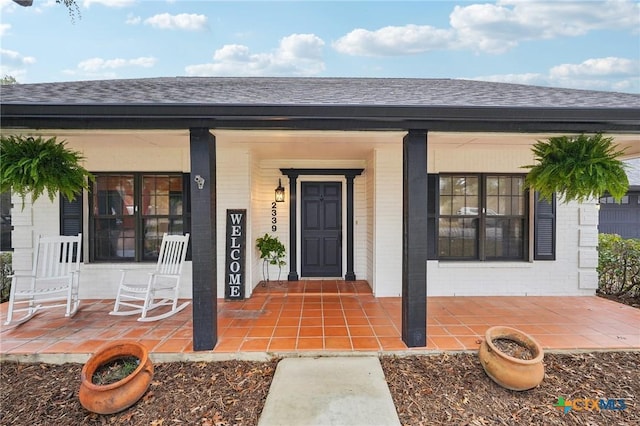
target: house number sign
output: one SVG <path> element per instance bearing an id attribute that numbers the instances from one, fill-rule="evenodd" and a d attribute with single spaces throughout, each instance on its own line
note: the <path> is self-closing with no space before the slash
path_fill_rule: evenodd
<path id="1" fill-rule="evenodd" d="M 272 224 L 271 228 L 272 232 L 276 232 L 277 230 L 277 204 L 276 202 L 272 202 L 271 207 L 271 224 Z"/>
<path id="2" fill-rule="evenodd" d="M 225 287 L 225 299 L 230 300 L 239 300 L 244 299 L 244 290 L 246 254 L 245 246 L 246 240 L 246 210 L 227 210 L 226 235 Z"/>

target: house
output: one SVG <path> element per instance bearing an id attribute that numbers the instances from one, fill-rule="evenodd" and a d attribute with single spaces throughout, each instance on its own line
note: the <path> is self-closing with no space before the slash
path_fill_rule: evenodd
<path id="1" fill-rule="evenodd" d="M 627 169 L 627 174 L 629 182 L 629 190 L 619 203 L 609 196 L 601 197 L 599 201 L 599 233 L 617 234 L 625 238 L 640 238 L 640 159 L 633 159 L 625 162 Z"/>
<path id="2" fill-rule="evenodd" d="M 206 350 L 215 347 L 217 298 L 249 297 L 262 277 L 262 263 L 254 247 L 256 238 L 270 232 L 287 246 L 287 279 L 334 277 L 367 280 L 376 297 L 402 296 L 402 338 L 409 347 L 426 346 L 426 295 L 593 295 L 597 286 L 597 203 L 547 203 L 523 188 L 524 166 L 533 163 L 531 144 L 554 135 L 601 132 L 613 136 L 629 158 L 640 157 L 640 95 L 444 79 L 265 78 L 185 78 L 181 77 L 3 86 L 1 105 L 2 133 L 55 136 L 86 156 L 85 167 L 97 177 L 92 191 L 74 202 L 41 200 L 13 210 L 14 269 L 29 269 L 34 234 L 83 232 L 85 236 L 81 298 L 114 298 L 121 264 L 142 269 L 153 256 L 163 232 L 191 232 L 191 255 L 182 296 L 194 298 L 194 350 Z M 274 200 L 274 189 L 283 183 L 284 202 Z"/>

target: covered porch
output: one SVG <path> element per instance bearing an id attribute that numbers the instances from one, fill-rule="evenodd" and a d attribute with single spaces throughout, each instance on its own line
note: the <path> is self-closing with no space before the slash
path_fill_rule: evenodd
<path id="1" fill-rule="evenodd" d="M 133 317 L 116 317 L 108 315 L 113 306 L 113 300 L 83 300 L 79 312 L 72 318 L 64 318 L 63 313 L 52 310 L 42 312 L 26 323 L 16 327 L 3 327 L 0 336 L 0 355 L 6 359 L 43 359 L 49 356 L 58 356 L 65 361 L 81 361 L 103 344 L 118 339 L 137 341 L 147 346 L 155 360 L 201 359 L 210 355 L 233 358 L 299 353 L 313 354 L 350 353 L 414 353 L 477 350 L 485 330 L 492 325 L 510 325 L 531 334 L 547 351 L 578 350 L 640 350 L 640 310 L 595 296 L 565 297 L 531 296 L 427 297 L 427 346 L 408 349 L 401 339 L 401 297 L 374 298 L 367 281 L 315 280 L 290 282 L 273 282 L 256 288 L 251 298 L 241 301 L 218 300 L 217 330 L 219 338 L 214 350 L 205 352 L 193 352 L 193 323 L 191 306 L 174 316 L 158 322 L 140 323 Z M 0 322 L 5 320 L 7 303 L 0 306 Z"/>

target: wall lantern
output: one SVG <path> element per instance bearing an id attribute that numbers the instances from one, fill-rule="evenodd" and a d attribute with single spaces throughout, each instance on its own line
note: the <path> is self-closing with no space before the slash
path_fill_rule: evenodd
<path id="1" fill-rule="evenodd" d="M 285 196 L 285 191 L 284 187 L 282 187 L 281 183 L 281 179 L 279 179 L 279 183 L 277 188 L 275 190 L 275 201 L 278 202 L 284 202 Z"/>

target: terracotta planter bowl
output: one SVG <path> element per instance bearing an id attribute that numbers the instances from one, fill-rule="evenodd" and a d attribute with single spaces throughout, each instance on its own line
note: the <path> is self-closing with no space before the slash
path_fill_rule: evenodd
<path id="1" fill-rule="evenodd" d="M 488 329 L 485 334 L 485 338 L 481 344 L 479 351 L 479 357 L 486 374 L 498 384 L 510 390 L 521 391 L 531 389 L 539 385 L 544 378 L 543 349 L 537 341 L 527 334 L 517 329 L 504 326 L 496 326 Z M 515 341 L 524 346 L 533 353 L 533 359 L 525 360 L 513 357 L 502 352 L 493 344 L 493 340 L 501 338 Z"/>
<path id="2" fill-rule="evenodd" d="M 152 379 L 154 370 L 146 347 L 138 343 L 117 341 L 102 347 L 92 356 L 82 368 L 79 395 L 80 402 L 85 409 L 100 414 L 113 414 L 129 408 L 138 401 L 147 390 Z M 140 360 L 138 367 L 130 374 L 117 382 L 105 385 L 97 385 L 92 382 L 92 378 L 97 369 L 104 365 L 117 359 L 132 356 Z"/>

